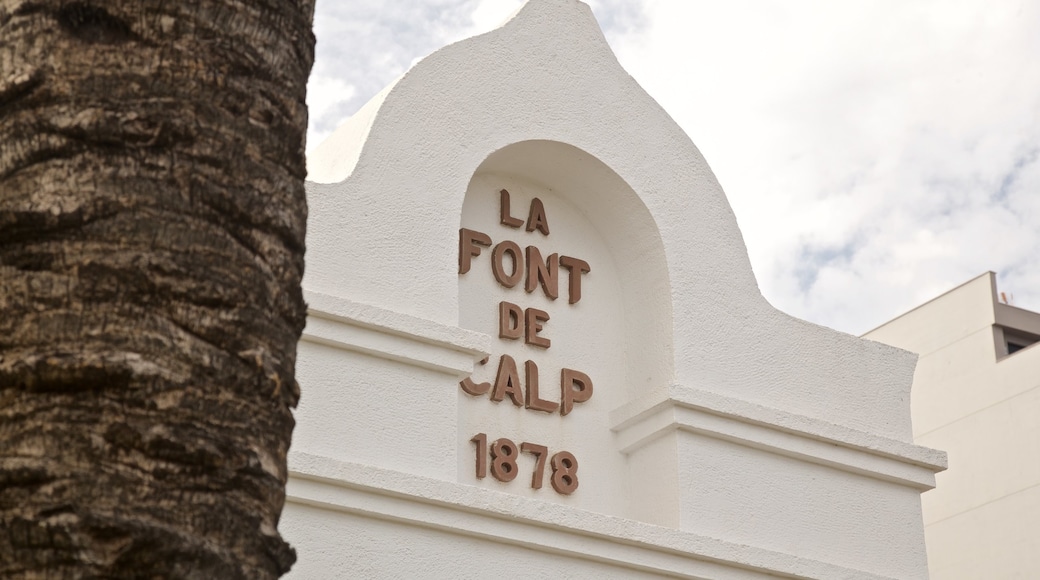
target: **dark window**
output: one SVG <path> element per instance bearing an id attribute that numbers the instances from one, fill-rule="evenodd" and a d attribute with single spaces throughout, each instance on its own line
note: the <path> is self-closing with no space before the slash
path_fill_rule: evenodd
<path id="1" fill-rule="evenodd" d="M 1003 327 L 1004 343 L 1006 355 L 1012 355 L 1029 347 L 1040 342 L 1040 336 L 1030 333 L 1011 328 Z"/>

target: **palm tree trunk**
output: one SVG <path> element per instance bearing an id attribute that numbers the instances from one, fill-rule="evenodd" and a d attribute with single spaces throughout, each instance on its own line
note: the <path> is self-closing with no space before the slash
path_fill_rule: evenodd
<path id="1" fill-rule="evenodd" d="M 296 556 L 276 530 L 284 499 L 287 455 L 299 391 L 294 376 L 296 344 L 306 319 L 301 290 L 306 212 L 304 188 L 305 85 L 313 59 L 313 1 L 257 0 L 137 1 L 0 0 L 0 577 L 276 578 L 289 569 Z"/>

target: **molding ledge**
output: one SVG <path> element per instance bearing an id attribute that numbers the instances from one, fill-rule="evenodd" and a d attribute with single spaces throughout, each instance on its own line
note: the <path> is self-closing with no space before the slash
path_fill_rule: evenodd
<path id="1" fill-rule="evenodd" d="M 308 304 L 308 319 L 301 340 L 396 361 L 445 373 L 461 378 L 472 374 L 475 363 L 489 355 L 492 338 L 488 335 L 442 324 L 429 320 L 325 294 L 304 290 L 304 297 Z"/>
<path id="2" fill-rule="evenodd" d="M 904 485 L 923 491 L 935 488 L 935 474 L 946 469 L 948 460 L 943 452 L 888 438 L 711 392 L 679 385 L 673 385 L 610 412 L 611 429 L 618 435 L 619 451 L 628 454 L 658 438 L 676 430 L 699 434 L 878 479 Z"/>
<path id="3" fill-rule="evenodd" d="M 511 544 L 525 548 L 681 578 L 711 578 L 720 580 L 784 578 L 841 578 L 849 580 L 884 580 L 880 575 L 677 530 L 486 489 L 292 451 L 286 497 L 289 502 Z"/>

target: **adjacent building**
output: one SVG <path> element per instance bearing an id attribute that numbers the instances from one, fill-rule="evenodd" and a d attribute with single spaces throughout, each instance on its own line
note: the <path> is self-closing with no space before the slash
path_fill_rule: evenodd
<path id="1" fill-rule="evenodd" d="M 920 354 L 911 393 L 914 441 L 919 445 L 948 451 L 949 468 L 937 476 L 937 487 L 922 496 L 929 569 L 933 580 L 974 579 L 1032 579 L 1040 577 L 1040 345 L 1040 314 L 1003 303 L 996 289 L 995 273 L 988 272 L 867 333 L 864 337 Z"/>

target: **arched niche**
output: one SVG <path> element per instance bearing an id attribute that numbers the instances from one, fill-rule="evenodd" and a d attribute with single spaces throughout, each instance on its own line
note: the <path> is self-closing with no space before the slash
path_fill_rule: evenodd
<path id="1" fill-rule="evenodd" d="M 478 166 L 468 185 L 460 219 L 460 260 L 468 263 L 459 277 L 459 326 L 493 336 L 490 360 L 473 373 L 474 384 L 489 383 L 490 393 L 475 395 L 459 389 L 459 480 L 632 518 L 630 460 L 617 446 L 611 428 L 611 412 L 673 380 L 672 313 L 669 276 L 661 238 L 654 220 L 638 195 L 618 174 L 594 156 L 574 146 L 551 140 L 528 140 L 497 149 Z M 500 438 L 546 446 L 550 455 L 558 451 L 572 452 L 579 461 L 582 492 L 568 497 L 550 488 L 547 468 L 542 489 L 514 482 L 505 487 L 490 474 L 481 479 L 474 474 L 478 444 L 471 439 L 481 433 L 490 441 Z M 565 417 L 555 405 L 563 403 L 568 389 L 564 368 L 587 375 L 595 386 L 590 400 L 576 403 Z M 515 362 L 518 398 L 494 389 L 500 373 L 508 374 Z M 558 270 L 549 290 L 544 287 L 535 262 Z M 536 458 L 520 456 L 518 477 L 530 479 Z M 530 405 L 531 374 L 537 377 L 538 396 L 546 403 Z M 545 313 L 536 334 L 529 327 L 531 309 Z M 569 257 L 589 265 L 588 273 L 565 265 Z M 522 251 L 517 265 L 507 246 Z M 509 304 L 525 316 L 507 314 Z M 503 327 L 521 336 L 501 336 Z M 475 243 L 471 239 L 484 236 L 490 244 Z M 576 283 L 580 288 L 580 300 L 571 293 Z M 661 481 L 672 468 L 662 465 Z M 527 263 L 533 247 L 536 259 Z"/>

